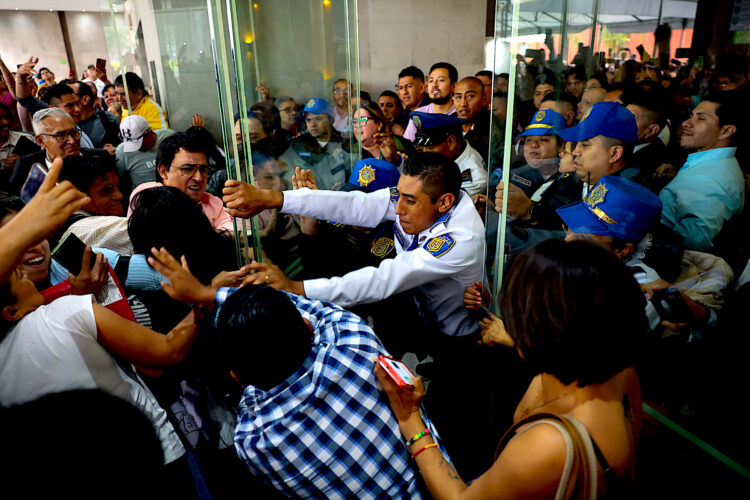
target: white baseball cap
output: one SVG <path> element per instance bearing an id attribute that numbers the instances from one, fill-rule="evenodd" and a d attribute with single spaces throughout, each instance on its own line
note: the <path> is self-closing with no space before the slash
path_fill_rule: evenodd
<path id="1" fill-rule="evenodd" d="M 151 129 L 146 119 L 138 115 L 129 115 L 123 119 L 120 125 L 120 129 L 123 142 L 123 152 L 134 152 L 139 150 L 142 145 L 144 137 Z"/>

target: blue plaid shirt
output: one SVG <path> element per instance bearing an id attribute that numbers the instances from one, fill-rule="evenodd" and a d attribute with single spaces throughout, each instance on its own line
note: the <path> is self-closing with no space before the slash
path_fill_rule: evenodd
<path id="1" fill-rule="evenodd" d="M 387 352 L 369 326 L 357 316 L 333 304 L 288 294 L 304 318 L 314 326 L 314 337 L 311 353 L 300 368 L 281 384 L 267 392 L 252 386 L 246 387 L 241 401 L 239 419 L 234 438 L 238 455 L 248 466 L 253 474 L 260 477 L 286 495 L 304 498 L 327 498 L 390 499 L 421 498 L 407 451 L 396 420 L 373 372 L 374 358 Z M 428 426 L 434 431 L 429 420 L 425 419 Z"/>

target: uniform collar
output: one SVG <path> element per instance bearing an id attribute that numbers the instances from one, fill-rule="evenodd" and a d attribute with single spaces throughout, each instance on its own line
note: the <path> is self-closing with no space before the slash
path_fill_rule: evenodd
<path id="1" fill-rule="evenodd" d="M 461 199 L 461 192 L 465 190 L 462 189 L 459 193 L 459 197 L 449 211 L 444 214 L 439 218 L 436 221 L 426 232 L 433 232 L 436 227 L 442 224 L 442 225 L 447 226 L 448 222 L 452 216 Z"/>
<path id="2" fill-rule="evenodd" d="M 735 157 L 736 147 L 725 147 L 723 148 L 715 148 L 704 151 L 693 153 L 688 155 L 685 166 L 686 167 L 698 162 L 703 162 L 709 160 L 723 159 Z"/>

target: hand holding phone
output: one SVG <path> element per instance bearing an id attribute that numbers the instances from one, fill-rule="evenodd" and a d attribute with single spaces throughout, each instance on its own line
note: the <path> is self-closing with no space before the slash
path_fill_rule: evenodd
<path id="1" fill-rule="evenodd" d="M 46 177 L 48 172 L 46 167 L 39 163 L 34 163 L 31 168 L 28 176 L 21 189 L 20 196 L 25 203 L 29 203 L 39 190 Z"/>
<path id="2" fill-rule="evenodd" d="M 51 253 L 52 258 L 68 270 L 73 276 L 78 276 L 81 272 L 87 247 L 74 233 L 69 233 L 60 242 Z M 96 262 L 96 258 L 92 259 L 89 254 L 89 267 L 91 268 Z"/>
<path id="3" fill-rule="evenodd" d="M 77 274 L 70 273 L 70 282 L 71 294 L 76 295 L 84 295 L 92 293 L 98 296 L 101 291 L 107 283 L 109 278 L 109 263 L 102 253 L 94 253 L 90 246 L 86 246 L 81 262 L 79 263 L 81 271 Z"/>
<path id="4" fill-rule="evenodd" d="M 671 287 L 666 289 L 654 290 L 651 302 L 663 320 L 674 323 L 692 323 L 695 319 L 682 296 L 677 289 Z"/>
<path id="5" fill-rule="evenodd" d="M 405 364 L 399 360 L 388 356 L 380 355 L 378 358 L 378 363 L 385 371 L 393 382 L 399 387 L 403 389 L 414 389 L 413 381 L 412 381 L 415 376 Z"/>

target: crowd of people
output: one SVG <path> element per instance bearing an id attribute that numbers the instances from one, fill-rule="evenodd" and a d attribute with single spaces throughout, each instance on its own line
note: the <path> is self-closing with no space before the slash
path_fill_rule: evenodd
<path id="1" fill-rule="evenodd" d="M 669 406 L 687 403 L 671 383 L 685 375 L 675 352 L 730 337 L 734 320 L 750 298 L 746 198 L 747 61 L 733 61 L 715 70 L 631 58 L 587 72 L 586 60 L 565 68 L 519 55 L 515 95 L 508 95 L 509 74 L 460 75 L 452 63 L 436 62 L 427 73 L 412 65 L 394 76 L 394 90 L 355 95 L 348 79 L 334 80 L 330 96 L 274 97 L 265 82 L 256 89 L 261 99 L 235 117 L 235 143 L 218 144 L 198 114 L 187 130 L 175 130 L 139 75 L 128 71 L 111 82 L 100 63 L 61 82 L 33 56 L 12 71 L 0 58 L 0 421 L 4 469 L 14 485 L 29 492 L 74 491 L 80 496 L 132 497 L 229 498 L 241 493 L 262 498 L 626 498 L 633 494 L 642 412 L 641 380 L 647 397 Z M 260 248 L 249 249 L 253 262 L 240 266 L 237 251 L 247 243 L 241 222 L 256 217 Z M 386 369 L 383 358 L 408 361 L 405 382 Z M 500 250 L 504 256 L 502 289 L 493 290 Z M 42 482 L 36 474 L 41 461 L 55 462 Z M 39 428 L 51 424 L 66 449 Z M 239 174 L 252 169 L 253 184 Z"/>

